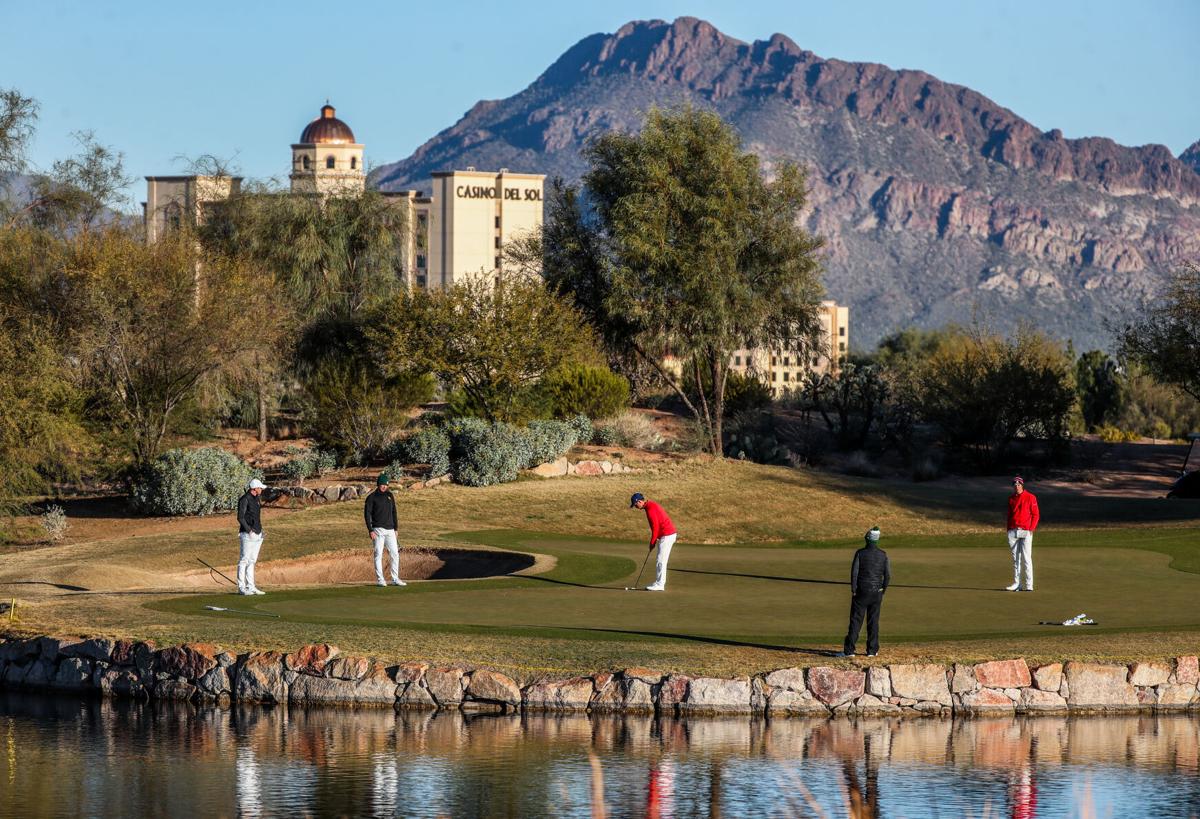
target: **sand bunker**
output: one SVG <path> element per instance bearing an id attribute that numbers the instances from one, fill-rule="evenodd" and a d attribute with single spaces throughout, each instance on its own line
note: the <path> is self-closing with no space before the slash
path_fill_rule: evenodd
<path id="1" fill-rule="evenodd" d="M 553 567 L 555 560 L 549 556 L 500 551 L 443 548 L 439 549 L 401 549 L 401 575 L 404 580 L 443 580 L 484 578 L 523 573 L 540 573 Z M 331 584 L 360 584 L 376 581 L 372 552 L 366 548 L 313 555 L 299 559 L 260 562 L 256 569 L 256 582 L 263 586 L 309 586 Z M 195 587 L 213 586 L 214 581 L 208 570 L 201 568 L 179 578 L 182 584 Z M 235 577 L 236 565 L 217 567 L 230 577 Z M 385 572 L 390 572 L 390 560 L 385 554 Z M 217 582 L 227 585 L 226 581 L 216 577 Z"/>

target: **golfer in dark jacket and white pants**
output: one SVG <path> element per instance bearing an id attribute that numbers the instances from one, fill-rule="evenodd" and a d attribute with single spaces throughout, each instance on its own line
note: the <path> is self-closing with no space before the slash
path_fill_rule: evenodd
<path id="1" fill-rule="evenodd" d="M 875 656 L 879 650 L 879 618 L 882 599 L 890 581 L 890 562 L 886 552 L 879 548 L 880 531 L 877 526 L 865 534 L 865 545 L 855 553 L 851 570 L 851 582 L 852 600 L 849 625 L 841 656 L 854 656 L 855 648 L 864 618 L 867 624 L 867 656 Z"/>
<path id="2" fill-rule="evenodd" d="M 259 496 L 266 487 L 261 480 L 255 478 L 250 481 L 246 491 L 239 499 L 237 509 L 239 529 L 240 552 L 237 573 L 238 590 L 241 595 L 261 595 L 265 593 L 258 589 L 255 583 L 255 567 L 261 548 L 264 536 L 261 524 L 261 509 Z"/>
<path id="3" fill-rule="evenodd" d="M 383 568 L 383 555 L 385 547 L 390 554 L 392 570 L 391 574 L 393 584 L 397 586 L 407 585 L 399 578 L 399 553 L 397 535 L 398 518 L 394 496 L 389 489 L 388 477 L 385 473 L 378 476 L 376 490 L 368 495 L 364 507 L 364 518 L 374 549 L 374 559 L 378 586 L 386 586 Z"/>

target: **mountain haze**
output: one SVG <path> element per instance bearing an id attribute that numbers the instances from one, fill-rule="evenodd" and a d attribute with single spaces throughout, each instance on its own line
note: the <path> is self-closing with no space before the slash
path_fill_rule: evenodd
<path id="1" fill-rule="evenodd" d="M 975 91 L 917 71 L 821 58 L 781 34 L 749 44 L 726 36 L 702 20 L 630 22 L 614 34 L 594 34 L 575 44 L 525 90 L 507 99 L 479 102 L 456 123 L 431 139 L 405 160 L 378 168 L 372 180 L 382 188 L 427 187 L 431 172 L 468 166 L 540 173 L 575 180 L 585 171 L 580 148 L 607 129 L 636 130 L 649 107 L 687 102 L 715 109 L 738 129 L 747 148 L 762 156 L 767 171 L 780 160 L 794 160 L 809 169 L 810 208 L 804 217 L 808 228 L 826 238 L 825 281 L 830 296 L 851 306 L 852 346 L 866 350 L 884 335 L 909 324 L 931 327 L 978 316 L 1004 331 L 1027 319 L 1083 348 L 1111 343 L 1103 322 L 1146 303 L 1159 290 L 1165 273 L 1200 254 L 1200 143 L 1176 159 L 1165 146 L 1124 147 L 1106 138 L 1067 139 L 1057 130 L 1044 132 Z"/>

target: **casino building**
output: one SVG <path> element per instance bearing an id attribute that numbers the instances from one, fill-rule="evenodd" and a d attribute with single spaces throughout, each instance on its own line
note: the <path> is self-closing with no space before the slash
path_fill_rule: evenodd
<path id="1" fill-rule="evenodd" d="M 494 173 L 471 168 L 434 173 L 431 195 L 411 190 L 384 193 L 397 207 L 406 209 L 408 232 L 404 274 L 410 286 L 445 287 L 469 275 L 496 275 L 503 267 L 502 249 L 508 241 L 537 229 L 542 224 L 544 175 L 515 173 L 503 168 Z M 365 189 L 364 145 L 358 142 L 350 126 L 336 116 L 336 109 L 327 102 L 291 147 L 290 191 L 295 195 L 322 196 L 352 195 Z M 147 240 L 153 242 L 186 219 L 202 223 L 206 204 L 228 198 L 239 191 L 242 178 L 192 175 L 188 176 L 148 176 L 143 217 Z"/>
<path id="2" fill-rule="evenodd" d="M 496 276 L 503 268 L 503 249 L 507 243 L 542 226 L 544 174 L 514 173 L 505 168 L 494 172 L 471 168 L 433 173 L 431 194 L 410 190 L 383 193 L 399 208 L 406 209 L 408 232 L 403 275 L 410 286 L 440 288 L 474 275 Z M 336 109 L 327 102 L 291 147 L 290 193 L 323 197 L 358 193 L 365 189 L 364 145 L 358 142 L 350 126 L 336 116 Z M 729 364 L 733 369 L 763 378 L 778 396 L 802 385 L 805 371 L 836 372 L 848 353 L 849 309 L 827 300 L 820 305 L 824 349 L 812 357 L 787 350 L 736 350 Z M 202 223 L 206 204 L 226 199 L 239 191 L 242 179 L 235 176 L 147 176 L 147 198 L 142 207 L 147 240 L 154 241 L 187 219 Z"/>

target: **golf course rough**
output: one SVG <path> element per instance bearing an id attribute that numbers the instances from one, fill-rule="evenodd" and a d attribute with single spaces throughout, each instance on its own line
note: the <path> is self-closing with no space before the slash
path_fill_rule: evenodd
<path id="1" fill-rule="evenodd" d="M 736 678 L 688 677 L 639 668 L 530 683 L 522 688 L 512 678 L 488 668 L 435 668 L 417 661 L 392 666 L 374 658 L 345 656 L 333 644 L 306 645 L 293 652 L 249 652 L 236 656 L 210 644 L 186 644 L 161 648 L 137 641 L 44 636 L 0 641 L 0 688 L 45 691 L 98 691 L 101 695 L 222 704 L 241 703 L 499 711 L 584 711 L 697 715 L 832 716 L 878 714 L 945 715 L 952 714 L 1200 710 L 1196 654 L 1153 663 L 1110 664 L 1069 661 L 1030 668 L 1022 658 L 1007 658 L 973 665 L 899 664 L 866 668 L 796 667 Z"/>

